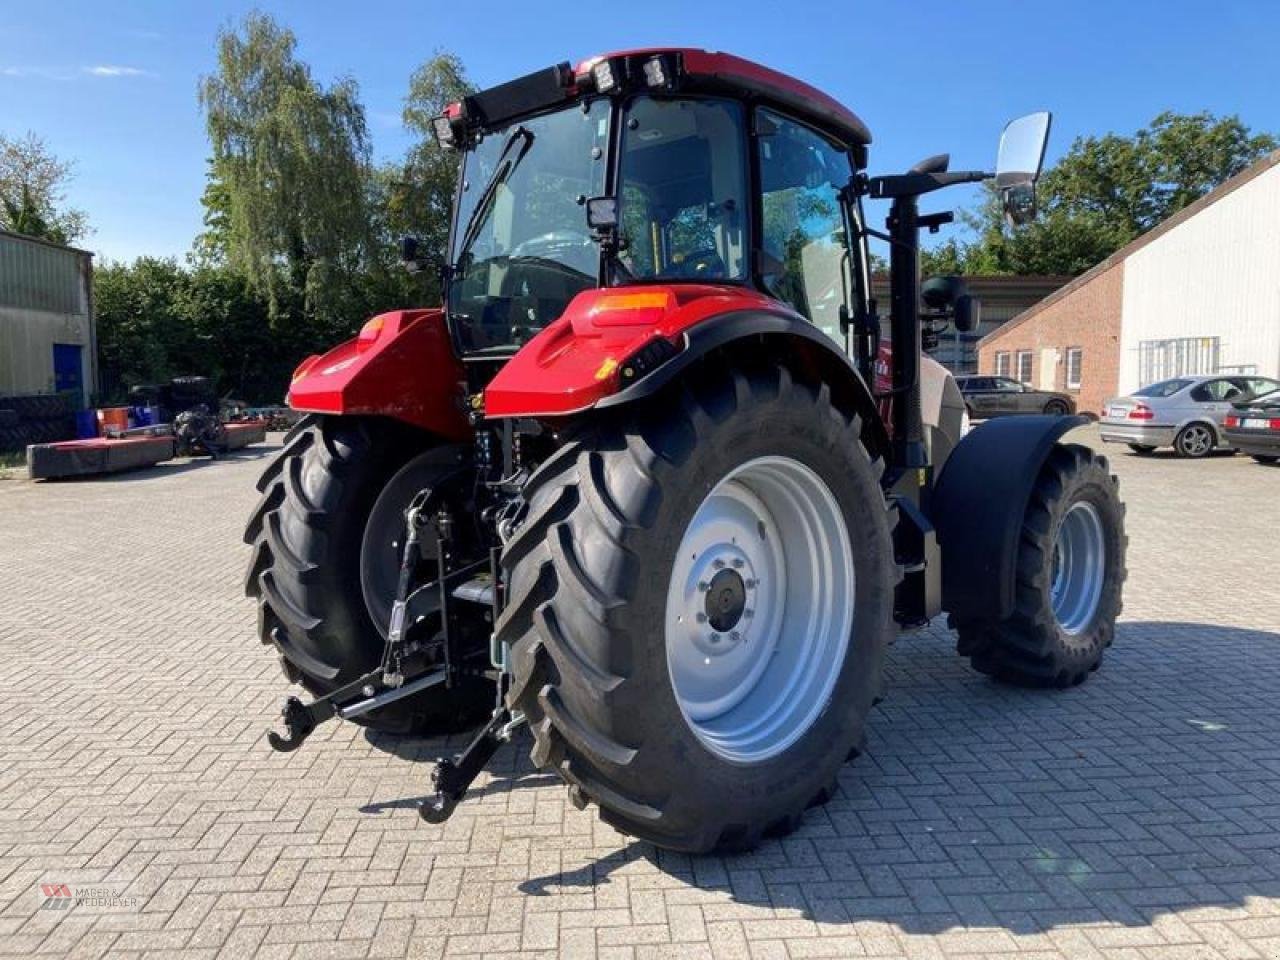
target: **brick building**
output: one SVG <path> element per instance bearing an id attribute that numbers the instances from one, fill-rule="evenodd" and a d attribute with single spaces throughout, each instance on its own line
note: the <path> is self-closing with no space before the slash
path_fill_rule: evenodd
<path id="1" fill-rule="evenodd" d="M 942 334 L 936 347 L 929 351 L 932 357 L 956 374 L 976 373 L 978 369 L 978 347 L 981 339 L 1071 281 L 1070 276 L 970 276 L 964 278 L 969 294 L 981 301 L 981 320 L 979 329 L 969 333 L 961 333 L 950 328 Z M 890 301 L 888 275 L 877 274 L 872 277 L 872 294 L 877 300 L 884 315 L 883 334 L 886 343 L 890 337 L 887 309 Z"/>
<path id="2" fill-rule="evenodd" d="M 1009 376 L 1043 389 L 1063 390 L 1075 395 L 1080 411 L 1099 413 L 1106 399 L 1173 376 L 1235 372 L 1280 377 L 1280 165 L 1280 150 L 1250 167 L 982 339 L 979 348 L 979 372 Z"/>

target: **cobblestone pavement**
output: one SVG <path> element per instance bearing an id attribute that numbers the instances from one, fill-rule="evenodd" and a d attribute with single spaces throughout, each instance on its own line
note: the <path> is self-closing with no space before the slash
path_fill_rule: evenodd
<path id="1" fill-rule="evenodd" d="M 869 754 L 845 769 L 834 801 L 809 813 L 798 833 L 746 855 L 714 859 L 670 855 L 621 836 L 568 804 L 562 787 L 529 767 L 526 739 L 504 749 L 477 791 L 443 827 L 420 822 L 413 804 L 426 791 L 427 761 L 458 742 L 383 739 L 347 723 L 324 729 L 296 754 L 273 755 L 262 741 L 285 689 L 273 656 L 255 642 L 253 605 L 239 595 L 247 550 L 238 539 L 267 447 L 222 463 L 176 463 L 117 479 L 46 484 L 0 479 L 0 956 L 161 957 L 565 956 L 610 958 L 971 956 L 1280 958 L 1280 473 L 1238 456 L 1197 463 L 1111 451 L 1129 507 L 1130 571 L 1123 627 L 1102 671 L 1083 687 L 1055 693 L 1004 689 L 971 672 L 940 624 L 901 639 L 891 652 L 889 697 L 874 713 Z"/>

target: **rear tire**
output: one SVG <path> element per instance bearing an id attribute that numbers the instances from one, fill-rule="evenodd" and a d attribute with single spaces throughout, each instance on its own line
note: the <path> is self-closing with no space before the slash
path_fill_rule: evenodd
<path id="1" fill-rule="evenodd" d="M 1046 415 L 1057 416 L 1065 416 L 1070 412 L 1067 404 L 1061 400 L 1057 399 L 1051 399 L 1045 406 L 1043 411 Z"/>
<path id="2" fill-rule="evenodd" d="M 1253 454 L 1252 457 L 1257 463 L 1267 465 L 1273 465 L 1280 461 L 1280 455 L 1271 455 Z"/>
<path id="3" fill-rule="evenodd" d="M 1156 446 L 1136 443 L 1126 444 L 1132 452 L 1141 456 L 1146 456 L 1154 453 L 1157 448 Z"/>
<path id="4" fill-rule="evenodd" d="M 895 566 L 890 536 L 890 517 L 878 480 L 880 469 L 859 441 L 859 421 L 834 409 L 827 388 L 794 383 L 786 368 L 772 367 L 748 374 L 698 375 L 699 394 L 666 394 L 615 421 L 587 426 L 543 465 L 526 486 L 527 518 L 505 545 L 502 562 L 508 574 L 508 602 L 497 627 L 498 639 L 510 645 L 513 677 L 508 703 L 527 717 L 534 738 L 533 761 L 565 779 L 574 805 L 599 804 L 602 820 L 627 833 L 668 848 L 692 852 L 751 848 L 763 837 L 794 830 L 806 809 L 832 796 L 838 769 L 864 745 L 866 715 L 881 691 L 883 653 L 891 636 Z M 847 635 L 835 630 L 841 650 L 828 667 L 808 671 L 826 678 L 826 690 L 787 701 L 762 679 L 801 675 L 770 665 L 807 657 L 804 630 L 772 632 L 768 603 L 748 615 L 745 607 L 771 588 L 750 563 L 742 569 L 747 596 L 731 624 L 707 606 L 719 643 L 738 643 L 727 656 L 707 647 L 705 663 L 723 678 L 754 635 L 776 652 L 756 679 L 731 688 L 742 697 L 716 700 L 717 717 L 692 716 L 679 658 L 714 637 L 672 633 L 673 623 L 690 624 L 670 605 L 691 524 L 725 478 L 763 460 L 796 465 L 796 475 L 817 478 L 847 535 L 836 551 L 851 558 L 853 611 Z M 722 716 L 726 724 L 752 722 L 793 736 L 764 743 L 757 755 L 736 759 L 715 745 L 711 725 Z M 810 609 L 843 612 L 816 576 Z M 776 536 L 783 543 L 783 525 L 760 522 L 750 530 Z M 788 592 L 779 607 L 794 611 Z M 727 575 L 737 563 L 716 568 Z"/>
<path id="5" fill-rule="evenodd" d="M 1198 459 L 1208 456 L 1214 449 L 1216 444 L 1216 439 L 1212 429 L 1204 423 L 1191 423 L 1182 428 L 1174 439 L 1174 447 L 1178 456 L 1183 458 Z"/>
<path id="6" fill-rule="evenodd" d="M 1040 471 L 1024 517 L 1017 560 L 1014 611 L 1007 619 L 952 619 L 958 634 L 958 651 L 980 672 L 1017 685 L 1067 687 L 1081 683 L 1100 666 L 1104 651 L 1113 642 L 1115 621 L 1121 611 L 1127 541 L 1124 531 L 1124 507 L 1118 497 L 1118 485 L 1104 458 L 1077 444 L 1058 444 Z"/>
<path id="7" fill-rule="evenodd" d="M 430 480 L 419 465 L 430 438 L 391 422 L 359 417 L 307 417 L 286 434 L 284 447 L 257 483 L 263 495 L 246 528 L 244 539 L 253 549 L 244 592 L 259 601 L 259 636 L 262 643 L 276 643 L 286 677 L 320 697 L 377 666 L 384 646 L 384 634 L 375 621 L 377 603 L 367 603 L 362 585 L 370 579 L 363 562 L 369 554 L 365 535 L 374 512 L 395 513 L 382 494 L 389 491 L 407 501 Z M 435 687 L 355 719 L 359 723 L 388 732 L 421 734 L 453 731 L 473 724 L 493 708 L 493 685 L 478 681 L 449 688 Z M 406 471 L 414 472 L 413 483 L 402 482 Z"/>

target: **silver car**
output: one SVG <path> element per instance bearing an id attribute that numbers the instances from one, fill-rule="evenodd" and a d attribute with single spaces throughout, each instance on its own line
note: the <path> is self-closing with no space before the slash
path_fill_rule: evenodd
<path id="1" fill-rule="evenodd" d="M 1233 403 L 1280 388 L 1280 382 L 1269 378 L 1241 375 L 1217 375 L 1179 377 L 1151 384 L 1127 396 L 1112 398 L 1106 402 L 1100 422 L 1101 438 L 1107 442 L 1127 444 L 1135 453 L 1148 454 L 1160 447 L 1172 446 L 1179 456 L 1193 458 L 1204 457 L 1216 448 L 1229 448 L 1223 429 L 1223 419 L 1231 411 Z"/>

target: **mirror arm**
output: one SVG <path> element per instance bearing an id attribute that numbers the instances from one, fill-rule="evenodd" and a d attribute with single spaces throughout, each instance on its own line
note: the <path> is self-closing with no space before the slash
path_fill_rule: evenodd
<path id="1" fill-rule="evenodd" d="M 885 199 L 913 195 L 917 196 L 957 184 L 981 182 L 993 178 L 994 174 L 982 171 L 957 171 L 953 172 L 923 173 L 911 173 L 876 177 L 868 179 L 865 183 L 865 192 L 874 199 Z"/>

